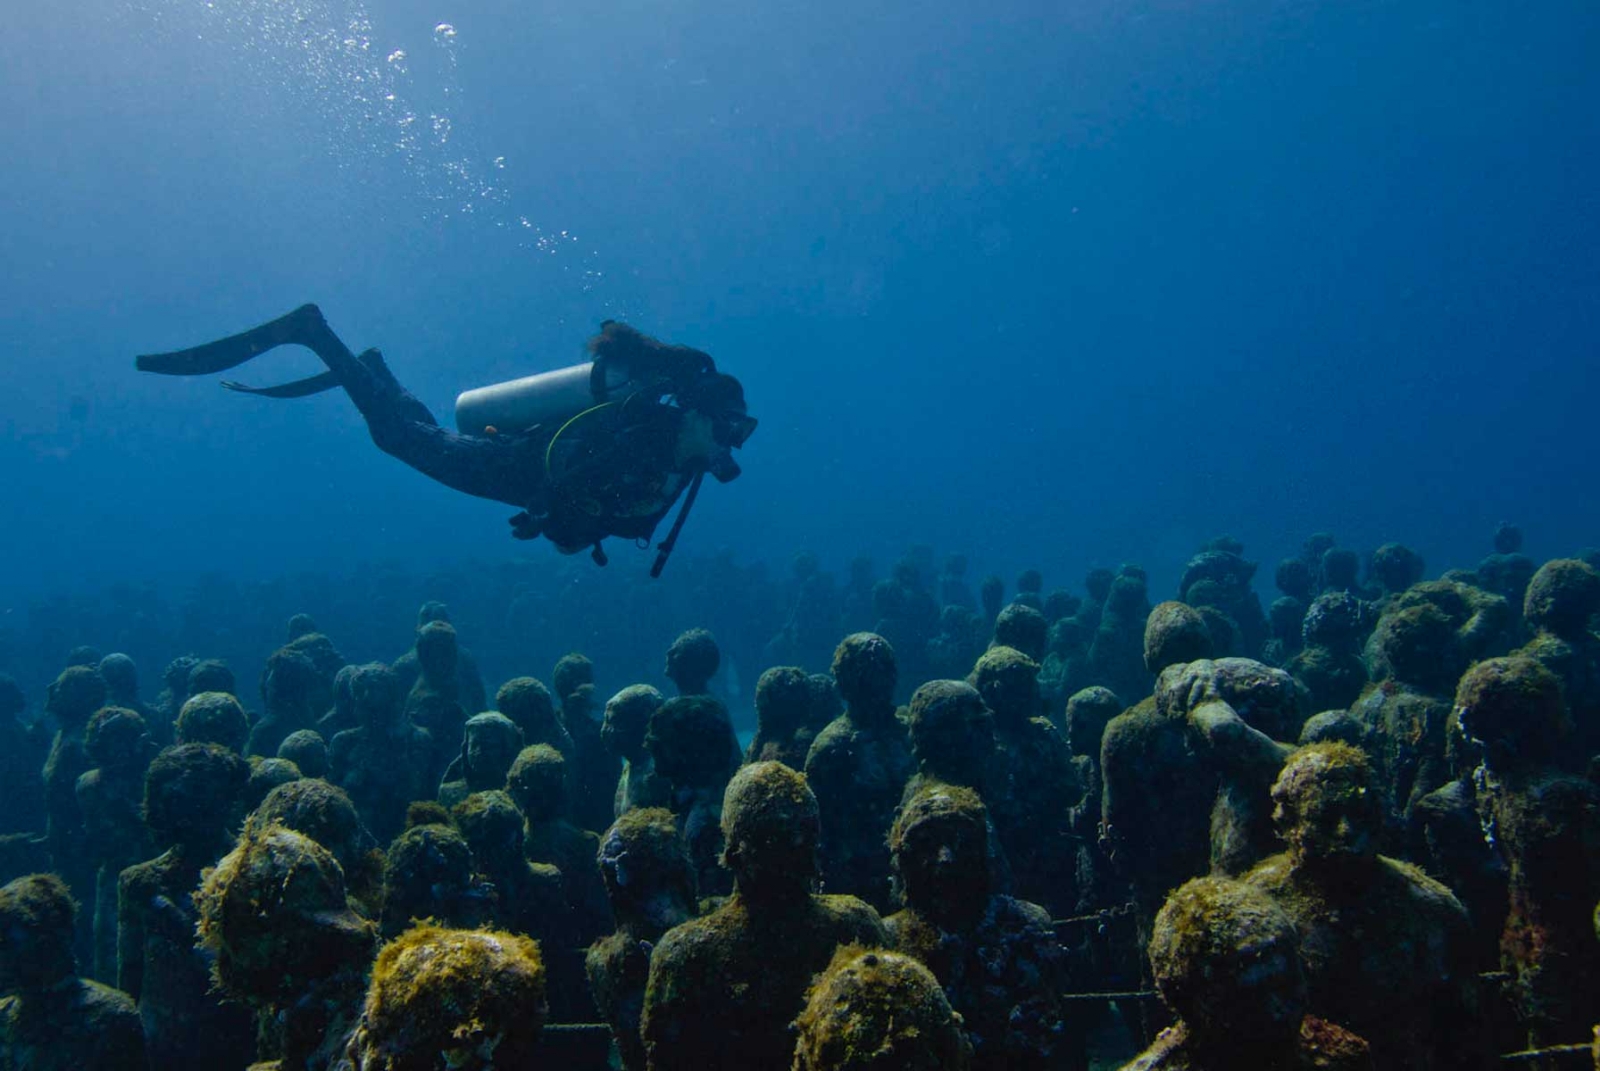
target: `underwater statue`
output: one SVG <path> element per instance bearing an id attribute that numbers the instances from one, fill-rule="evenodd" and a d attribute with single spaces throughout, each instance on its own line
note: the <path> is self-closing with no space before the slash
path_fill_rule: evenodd
<path id="1" fill-rule="evenodd" d="M 1509 909 L 1501 934 L 1502 969 L 1509 974 L 1508 992 L 1532 1047 L 1568 1041 L 1600 1019 L 1600 947 L 1592 928 L 1592 904 L 1600 898 L 1600 785 L 1565 770 L 1574 739 L 1558 677 L 1532 658 L 1514 656 L 1484 660 L 1465 672 L 1454 699 L 1462 730 L 1481 747 L 1482 763 L 1473 776 L 1478 786 L 1477 803 L 1484 830 L 1507 867 Z"/>
<path id="2" fill-rule="evenodd" d="M 1076 873 L 1079 843 L 1073 833 L 1071 811 L 1083 794 L 1064 734 L 1040 714 L 1039 664 L 1019 649 L 995 645 L 980 658 L 968 679 L 992 713 L 994 746 L 988 753 L 992 765 L 982 789 L 1007 859 L 1011 865 L 1018 894 L 1061 916 L 1071 914 L 1077 902 Z"/>
<path id="3" fill-rule="evenodd" d="M 1122 1071 L 1227 1071 L 1239 1067 L 1268 1071 L 1364 1071 L 1371 1068 L 1369 1048 L 1362 1038 L 1339 1026 L 1308 1015 L 1307 989 L 1295 927 L 1290 917 L 1260 890 L 1223 877 L 1191 880 L 1173 892 L 1157 916 L 1148 950 L 1156 989 L 1179 1022 L 1162 1032 L 1144 1053 L 1124 1067 Z"/>
<path id="4" fill-rule="evenodd" d="M 487 712 L 470 717 L 463 726 L 459 756 L 447 771 L 439 787 L 438 802 L 447 807 L 452 807 L 474 793 L 502 788 L 513 763 L 523 748 L 522 734 L 514 722 L 499 712 Z"/>
<path id="5" fill-rule="evenodd" d="M 681 696 L 665 701 L 650 719 L 644 744 L 657 775 L 669 786 L 669 805 L 696 866 L 701 895 L 723 895 L 729 890 L 729 875 L 719 863 L 722 848 L 721 807 L 731 772 L 730 749 L 738 746 L 725 706 L 711 696 Z"/>
<path id="6" fill-rule="evenodd" d="M 826 967 L 838 946 L 854 944 L 885 948 L 889 939 L 875 910 L 854 896 L 814 895 L 821 824 L 818 803 L 804 776 L 777 762 L 763 762 L 742 768 L 729 784 L 723 803 L 724 864 L 734 875 L 734 894 L 712 914 L 684 923 L 667 932 L 654 948 L 645 998 L 642 1031 L 651 1071 L 714 1071 L 786 1067 L 796 1044 L 788 1026 L 801 1013 L 812 976 Z"/>
<path id="7" fill-rule="evenodd" d="M 360 666 L 351 682 L 359 727 L 338 733 L 329 743 L 329 780 L 343 788 L 350 796 L 380 844 L 400 833 L 406 808 L 411 801 L 433 798 L 438 789 L 433 777 L 435 748 L 430 734 L 407 720 L 402 713 L 399 680 L 390 668 L 378 662 Z"/>
<path id="8" fill-rule="evenodd" d="M 456 651 L 456 691 L 463 709 L 471 715 L 489 709 L 482 677 L 476 659 L 468 649 L 458 643 Z M 415 645 L 394 661 L 391 667 L 401 680 L 403 688 L 409 690 L 415 684 L 420 672 L 418 647 Z M 430 623 L 441 622 L 454 626 L 447 606 L 442 602 L 430 601 L 423 604 L 418 611 L 417 628 L 420 640 L 421 633 Z"/>
<path id="9" fill-rule="evenodd" d="M 349 908 L 341 869 L 332 854 L 308 837 L 277 825 L 246 832 L 236 847 L 208 872 L 194 898 L 199 911 L 198 943 L 212 957 L 215 986 L 221 994 L 258 1010 L 263 1028 L 258 1041 L 259 1058 L 275 1061 L 275 1071 L 318 1071 L 330 1067 L 360 1016 L 367 974 L 377 948 L 376 927 Z"/>
<path id="10" fill-rule="evenodd" d="M 509 795 L 500 789 L 472 793 L 451 809 L 451 818 L 468 845 L 478 877 L 494 889 L 490 915 L 496 928 L 532 936 L 542 941 L 555 940 L 570 943 L 570 921 L 562 887 L 562 873 L 553 865 L 529 862 L 524 853 L 524 817 Z"/>
<path id="11" fill-rule="evenodd" d="M 569 758 L 576 754 L 576 745 L 557 711 L 555 700 L 547 686 L 534 677 L 516 677 L 501 685 L 496 694 L 494 709 L 514 722 L 522 733 L 524 747 L 542 743 L 549 745 Z"/>
<path id="12" fill-rule="evenodd" d="M 155 758 L 144 778 L 143 817 L 161 854 L 123 869 L 118 882 L 117 985 L 136 1001 L 153 1067 L 179 1066 L 185 1059 L 217 1071 L 237 1071 L 252 1062 L 254 1025 L 249 1011 L 214 994 L 208 956 L 194 945 L 197 911 L 191 895 L 201 882 L 201 874 L 234 847 L 228 824 L 248 775 L 248 764 L 232 750 L 211 742 L 170 747 Z"/>
<path id="13" fill-rule="evenodd" d="M 693 628 L 679 635 L 668 649 L 665 661 L 665 675 L 672 680 L 680 695 L 710 694 L 710 682 L 720 666 L 722 654 L 712 633 L 704 628 Z"/>
<path id="14" fill-rule="evenodd" d="M 505 781 L 506 791 L 524 818 L 522 849 L 529 862 L 559 867 L 561 875 L 561 891 L 568 915 L 567 939 L 574 945 L 585 945 L 611 928 L 611 918 L 602 881 L 595 860 L 599 845 L 599 836 L 568 821 L 568 766 L 563 756 L 550 746 L 541 744 L 521 750 L 513 763 Z"/>
<path id="15" fill-rule="evenodd" d="M 145 720 L 137 711 L 110 705 L 97 711 L 89 722 L 84 739 L 85 752 L 95 766 L 79 777 L 75 789 L 85 829 L 84 847 L 90 862 L 97 867 L 93 906 L 94 957 L 91 976 L 110 985 L 116 977 L 117 881 L 122 869 L 146 857 L 146 824 L 140 812 L 146 771 L 154 751 Z"/>
<path id="16" fill-rule="evenodd" d="M 1269 896 L 1288 914 L 1298 932 L 1311 1013 L 1359 1034 L 1370 1043 L 1377 1071 L 1483 1066 L 1470 1012 L 1469 919 L 1465 909 L 1450 891 L 1412 865 L 1377 853 L 1385 818 L 1385 794 L 1369 757 L 1349 744 L 1330 742 L 1303 747 L 1288 760 L 1272 789 L 1277 829 L 1288 850 L 1261 863 L 1243 879 Z"/>
<path id="17" fill-rule="evenodd" d="M 645 1071 L 647 1060 L 640 1030 L 645 992 L 653 948 L 668 930 L 696 916 L 697 875 L 670 810 L 648 807 L 629 810 L 607 832 L 599 848 L 598 863 L 616 922 L 616 932 L 595 942 L 586 953 L 586 975 L 599 1012 L 610 1026 L 625 1071 Z"/>
<path id="18" fill-rule="evenodd" d="M 0 1068 L 36 1071 L 146 1071 L 146 1052 L 137 1009 L 125 993 L 77 976 L 73 947 L 76 907 L 65 884 L 52 873 L 23 876 L 0 889 L 0 991 L 7 995 L 0 999 Z"/>
<path id="19" fill-rule="evenodd" d="M 971 789 L 935 783 L 922 789 L 902 810 L 888 838 L 906 906 L 884 922 L 897 948 L 919 959 L 935 974 L 955 1010 L 960 1013 L 973 1046 L 974 1069 L 1058 1069 L 1081 1066 L 1081 1036 L 1067 1024 L 1059 995 L 1066 987 L 1067 953 L 1056 938 L 1048 913 L 1040 905 L 994 892 L 989 865 L 988 824 L 985 806 Z"/>
<path id="20" fill-rule="evenodd" d="M 898 683 L 896 652 L 882 635 L 860 632 L 846 637 L 834 652 L 833 674 L 847 709 L 816 737 L 806 758 L 805 773 L 822 809 L 822 873 L 829 889 L 858 896 L 879 907 L 889 906 L 890 859 L 883 835 L 892 822 L 906 783 L 915 772 L 907 730 L 897 719 L 893 697 Z"/>
<path id="21" fill-rule="evenodd" d="M 305 655 L 286 647 L 272 653 L 262 673 L 260 687 L 264 709 L 263 716 L 252 726 L 245 752 L 250 756 L 274 756 L 283 740 L 291 733 L 312 727 L 325 709 L 318 701 L 320 679 L 315 664 Z"/>
<path id="22" fill-rule="evenodd" d="M 612 814 L 617 818 L 634 809 L 669 806 L 671 798 L 671 785 L 656 772 L 653 761 L 645 747 L 645 740 L 651 719 L 666 700 L 653 686 L 640 684 L 623 688 L 607 702 L 601 726 L 601 740 L 608 751 L 622 762 L 622 771 L 618 778 Z"/>
<path id="23" fill-rule="evenodd" d="M 685 503 L 651 570 L 658 576 L 707 473 L 726 484 L 741 473 L 730 452 L 742 446 L 754 429 L 738 379 L 717 371 L 711 356 L 687 347 L 663 344 L 622 323 L 607 320 L 588 345 L 589 363 L 465 392 L 456 401 L 457 433 L 442 428 L 424 404 L 399 384 L 376 348 L 354 355 L 330 329 L 316 305 L 306 305 L 249 331 L 190 349 L 137 357 L 138 370 L 170 375 L 203 375 L 232 369 L 280 345 L 299 344 L 312 350 L 328 368 L 323 373 L 276 387 L 255 388 L 224 381 L 228 389 L 268 397 L 293 399 L 341 387 L 361 412 L 377 447 L 427 476 L 463 493 L 508 504 L 522 511 L 509 521 L 517 539 L 545 537 L 566 555 L 588 549 L 599 565 L 607 561 L 600 543 L 609 537 L 647 542 L 680 496 Z"/>

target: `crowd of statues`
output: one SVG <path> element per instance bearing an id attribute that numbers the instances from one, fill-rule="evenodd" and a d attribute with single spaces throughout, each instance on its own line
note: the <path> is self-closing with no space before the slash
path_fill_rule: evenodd
<path id="1" fill-rule="evenodd" d="M 1151 604 L 1142 570 L 1092 571 L 1081 594 L 1045 590 L 1037 572 L 970 590 L 959 558 L 935 573 L 909 560 L 885 580 L 838 585 L 808 562 L 752 691 L 753 723 L 736 732 L 718 636 L 695 627 L 664 649 L 658 681 L 597 691 L 603 667 L 574 651 L 542 679 L 515 675 L 490 693 L 442 604 L 424 605 L 411 649 L 393 661 L 350 664 L 312 619 L 296 614 L 248 698 L 225 662 L 184 655 L 165 667 L 161 695 L 146 702 L 132 658 L 74 649 L 33 714 L 21 687 L 0 677 L 0 820 L 0 1068 L 437 1071 L 475 1068 L 792 1069 L 1442 1068 L 1585 1064 L 1600 1011 L 1600 578 L 1593 553 L 1534 564 L 1506 528 L 1483 563 L 1426 581 L 1420 556 L 1393 544 L 1362 558 L 1319 536 L 1275 571 L 1280 596 L 1263 610 L 1240 545 L 1220 538 L 1188 562 L 1175 600 Z M 841 631 L 870 610 L 871 629 Z"/>

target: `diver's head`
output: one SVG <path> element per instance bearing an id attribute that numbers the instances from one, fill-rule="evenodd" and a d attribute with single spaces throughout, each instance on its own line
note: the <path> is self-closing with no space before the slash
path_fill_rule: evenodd
<path id="1" fill-rule="evenodd" d="M 757 421 L 749 416 L 742 386 L 736 378 L 724 373 L 712 372 L 696 380 L 678 393 L 677 400 L 684 409 L 705 414 L 712 421 L 712 436 L 718 444 L 728 449 L 735 449 L 742 446 L 756 428 Z"/>

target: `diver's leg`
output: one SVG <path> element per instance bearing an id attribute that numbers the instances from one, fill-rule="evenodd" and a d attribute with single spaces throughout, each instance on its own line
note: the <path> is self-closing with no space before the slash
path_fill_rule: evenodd
<path id="1" fill-rule="evenodd" d="M 299 344 L 315 352 L 364 417 L 378 448 L 426 475 L 459 491 L 524 508 L 537 500 L 542 486 L 543 460 L 537 445 L 521 437 L 463 437 L 441 427 L 426 406 L 398 382 L 375 348 L 357 356 L 337 337 L 315 305 L 307 304 L 282 317 L 242 333 L 188 350 L 138 357 L 135 364 L 140 370 L 169 375 L 201 375 L 233 368 L 280 345 Z M 296 396 L 306 383 L 324 384 L 320 376 L 279 387 L 247 392 Z"/>

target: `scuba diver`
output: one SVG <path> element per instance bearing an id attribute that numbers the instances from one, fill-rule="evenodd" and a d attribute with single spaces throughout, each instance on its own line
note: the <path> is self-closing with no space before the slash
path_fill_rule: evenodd
<path id="1" fill-rule="evenodd" d="M 271 398 L 297 398 L 341 387 L 360 411 L 378 448 L 447 487 L 521 509 L 510 521 L 516 539 L 548 538 L 564 555 L 588 548 L 597 564 L 607 564 L 601 540 L 614 535 L 648 546 L 657 526 L 682 495 L 683 505 L 650 571 L 659 577 L 707 473 L 726 484 L 741 473 L 730 452 L 742 446 L 754 429 L 738 379 L 717 371 L 710 355 L 688 347 L 664 344 L 616 321 L 606 321 L 587 346 L 590 362 L 464 392 L 456 399 L 457 432 L 442 428 L 425 405 L 398 383 L 376 348 L 355 356 L 333 332 L 316 306 L 309 304 L 249 331 L 190 349 L 135 358 L 138 370 L 167 375 L 205 375 L 234 368 L 275 347 L 294 343 L 309 348 L 328 366 L 324 373 L 276 386 L 258 388 L 224 380 L 229 390 Z"/>

